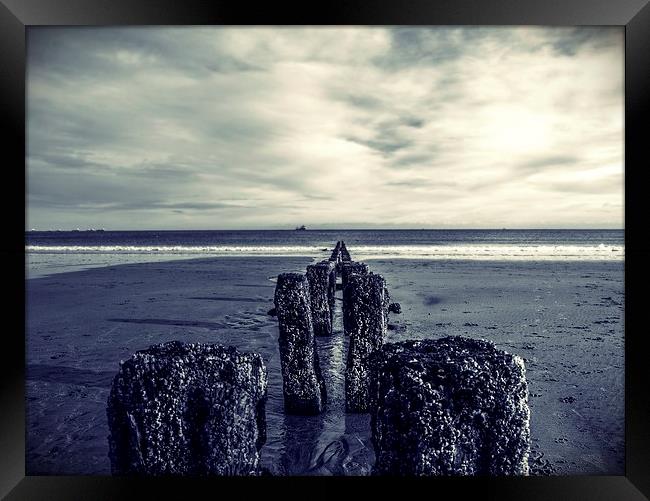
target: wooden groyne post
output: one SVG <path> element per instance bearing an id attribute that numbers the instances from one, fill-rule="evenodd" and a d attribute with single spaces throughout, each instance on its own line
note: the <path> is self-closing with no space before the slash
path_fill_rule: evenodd
<path id="1" fill-rule="evenodd" d="M 267 373 L 261 357 L 256 354 L 239 353 L 235 348 L 203 344 L 185 344 L 176 341 L 154 346 L 136 353 L 122 364 L 113 381 L 108 400 L 107 415 L 110 432 L 109 439 L 109 455 L 112 473 L 117 475 L 260 475 L 260 450 L 266 439 L 265 405 L 267 393 Z"/>
<path id="2" fill-rule="evenodd" d="M 381 475 L 527 475 L 530 444 L 528 393 L 523 359 L 498 349 L 490 342 L 459 337 L 447 337 L 443 339 L 410 341 L 384 345 L 373 357 L 373 404 L 371 415 L 372 436 L 376 457 L 373 473 Z"/>
<path id="3" fill-rule="evenodd" d="M 365 413 L 370 411 L 371 403 L 370 385 L 372 376 L 370 363 L 372 354 L 381 348 L 387 330 L 388 298 L 384 279 L 381 275 L 371 274 L 362 275 L 358 274 L 349 275 L 345 290 L 344 309 L 348 314 L 350 338 L 345 378 L 346 411 L 351 412 Z"/>
<path id="4" fill-rule="evenodd" d="M 329 260 L 334 262 L 338 265 L 341 259 L 341 241 L 337 241 L 337 242 L 333 250 L 329 259 Z"/>
<path id="5" fill-rule="evenodd" d="M 351 261 L 351 257 L 344 242 L 342 240 L 340 243 L 340 249 L 341 261 Z"/>
<path id="6" fill-rule="evenodd" d="M 341 262 L 341 269 L 342 294 L 343 304 L 342 311 L 344 331 L 346 335 L 349 335 L 351 328 L 350 318 L 351 312 L 350 306 L 351 304 L 350 299 L 347 297 L 349 293 L 347 287 L 350 277 L 356 274 L 361 275 L 366 275 L 369 273 L 368 266 L 364 263 L 351 261 Z"/>
<path id="7" fill-rule="evenodd" d="M 311 311 L 310 287 L 306 276 L 298 273 L 283 273 L 278 276 L 274 298 L 279 327 L 279 344 L 283 383 L 285 411 L 291 414 L 312 415 L 322 412 L 326 403 L 326 391 L 318 360 Z"/>
<path id="8" fill-rule="evenodd" d="M 350 261 L 346 261 L 342 262 L 341 269 L 341 276 L 343 288 L 345 288 L 345 286 L 348 282 L 350 276 L 354 274 L 358 274 L 365 275 L 369 273 L 368 265 L 362 262 Z"/>
<path id="9" fill-rule="evenodd" d="M 328 336 L 332 335 L 333 316 L 335 304 L 336 272 L 336 266 L 334 262 L 330 261 L 321 261 L 323 262 L 307 266 L 306 276 L 308 280 L 310 293 L 310 302 L 314 334 L 317 336 Z"/>

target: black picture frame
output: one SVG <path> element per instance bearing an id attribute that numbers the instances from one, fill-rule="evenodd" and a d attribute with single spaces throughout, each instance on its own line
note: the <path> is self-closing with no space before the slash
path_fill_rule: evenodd
<path id="1" fill-rule="evenodd" d="M 217 479 L 131 479 L 108 477 L 25 477 L 24 328 L 25 171 L 20 168 L 25 162 L 25 27 L 37 25 L 169 25 L 185 24 L 356 25 L 613 25 L 625 27 L 625 349 L 626 461 L 625 476 L 603 476 L 409 479 L 407 484 L 435 497 L 451 492 L 457 500 L 472 495 L 487 499 L 509 499 L 640 500 L 650 496 L 650 397 L 643 324 L 644 292 L 650 255 L 647 235 L 644 172 L 646 168 L 644 126 L 650 113 L 650 7 L 647 0 L 503 0 L 483 1 L 473 0 L 331 1 L 295 6 L 262 3 L 189 0 L 0 0 L 0 90 L 2 131 L 5 138 L 2 205 L 4 218 L 2 251 L 4 298 L 0 369 L 0 495 L 12 499 L 99 499 L 169 497 L 191 498 L 190 490 L 203 489 L 212 497 L 223 493 L 224 486 L 267 491 L 276 486 L 280 495 L 290 491 L 310 497 L 315 491 L 311 485 L 323 479 L 303 479 L 300 486 L 295 478 Z M 384 489 L 387 484 L 400 488 L 407 480 L 379 478 L 343 479 L 327 484 L 329 495 L 344 496 L 351 482 L 362 488 Z"/>

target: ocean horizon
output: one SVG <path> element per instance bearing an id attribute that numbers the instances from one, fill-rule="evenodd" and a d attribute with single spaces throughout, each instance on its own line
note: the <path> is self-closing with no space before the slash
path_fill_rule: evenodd
<path id="1" fill-rule="evenodd" d="M 82 231 L 26 231 L 26 254 L 27 278 L 34 278 L 50 274 L 101 266 L 205 257 L 236 256 L 307 256 L 317 260 L 327 257 L 333 241 L 342 240 L 354 247 L 356 255 L 362 260 L 391 258 L 404 259 L 506 261 L 616 261 L 624 259 L 624 230 L 607 229 L 599 230 L 538 229 L 532 230 L 466 230 L 462 229 L 432 230 L 363 229 L 359 230 L 156 230 L 130 231 L 92 230 Z"/>

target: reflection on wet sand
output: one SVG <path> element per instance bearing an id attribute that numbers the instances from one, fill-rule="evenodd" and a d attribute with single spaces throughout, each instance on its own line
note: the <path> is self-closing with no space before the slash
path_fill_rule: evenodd
<path id="1" fill-rule="evenodd" d="M 344 378 L 348 340 L 343 333 L 341 307 L 335 310 L 332 337 L 317 337 L 318 352 L 322 372 L 328 391 L 327 407 L 323 413 L 317 416 L 300 416 L 284 415 L 283 449 L 281 455 L 279 468 L 284 475 L 368 475 L 375 457 L 370 442 L 369 414 L 345 414 Z"/>
<path id="2" fill-rule="evenodd" d="M 349 443 L 349 451 L 348 458 L 345 464 L 345 475 L 358 476 L 370 475 L 372 466 L 375 460 L 375 455 L 371 440 L 370 419 L 370 414 L 345 414 L 345 436 Z"/>

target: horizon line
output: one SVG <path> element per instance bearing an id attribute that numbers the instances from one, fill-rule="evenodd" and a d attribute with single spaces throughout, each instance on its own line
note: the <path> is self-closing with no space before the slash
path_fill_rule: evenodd
<path id="1" fill-rule="evenodd" d="M 310 228 L 303 230 L 299 230 L 296 228 L 214 228 L 208 229 L 204 228 L 184 229 L 178 228 L 174 229 L 166 228 L 119 229 L 95 228 L 80 229 L 82 228 L 68 229 L 26 229 L 24 233 L 37 232 L 106 232 L 117 231 L 126 232 L 149 231 L 187 232 L 196 231 L 302 231 L 417 231 L 624 231 L 626 228 L 596 227 L 518 227 L 510 228 L 506 227 L 476 228 L 451 227 L 443 228 L 438 227 L 426 228 L 418 228 L 412 227 L 398 228 L 392 227 L 386 228 L 379 227 L 375 228 Z"/>

